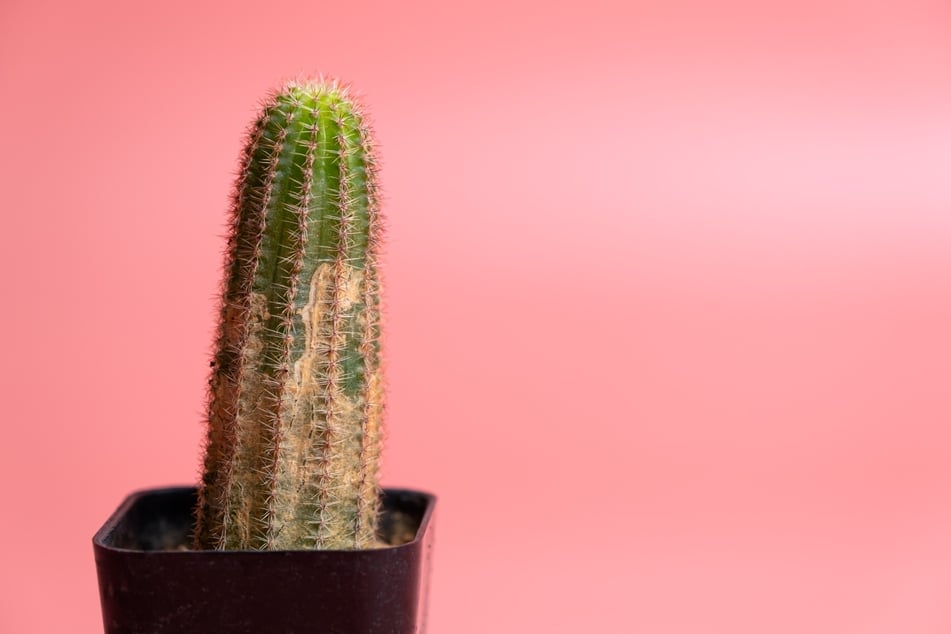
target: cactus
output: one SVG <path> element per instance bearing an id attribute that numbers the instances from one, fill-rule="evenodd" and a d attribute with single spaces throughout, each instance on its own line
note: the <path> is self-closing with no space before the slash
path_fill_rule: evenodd
<path id="1" fill-rule="evenodd" d="M 232 201 L 233 229 L 229 239 L 217 342 L 209 385 L 208 434 L 196 519 L 195 546 L 208 549 L 357 549 L 374 547 L 379 493 L 377 481 L 383 402 L 380 350 L 380 308 L 377 260 L 381 228 L 371 137 L 362 113 L 346 88 L 334 82 L 291 82 L 269 98 L 249 132 Z"/>

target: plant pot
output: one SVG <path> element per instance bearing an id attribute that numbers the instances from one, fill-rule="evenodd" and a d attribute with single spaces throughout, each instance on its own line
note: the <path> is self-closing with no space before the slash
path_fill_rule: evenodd
<path id="1" fill-rule="evenodd" d="M 238 551 L 186 550 L 186 545 L 192 530 L 197 491 L 194 486 L 140 491 L 129 496 L 93 537 L 105 634 L 167 632 L 171 634 L 251 632 L 258 633 L 408 634 L 425 632 L 425 606 L 433 540 L 434 496 L 422 492 L 388 489 L 383 492 L 380 533 L 386 542 L 403 532 L 409 542 L 371 550 L 333 551 Z"/>

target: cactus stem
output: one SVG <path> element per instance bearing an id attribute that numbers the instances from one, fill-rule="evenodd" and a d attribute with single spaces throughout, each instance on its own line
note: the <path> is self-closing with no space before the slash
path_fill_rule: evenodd
<path id="1" fill-rule="evenodd" d="M 290 85 L 271 100 L 249 137 L 234 203 L 234 232 L 229 243 L 229 282 L 223 297 L 219 345 L 210 386 L 209 434 L 196 536 L 198 543 L 223 548 L 332 548 L 372 546 L 378 495 L 377 481 L 382 393 L 378 274 L 376 270 L 381 231 L 374 168 L 367 127 L 356 106 L 336 84 Z"/>

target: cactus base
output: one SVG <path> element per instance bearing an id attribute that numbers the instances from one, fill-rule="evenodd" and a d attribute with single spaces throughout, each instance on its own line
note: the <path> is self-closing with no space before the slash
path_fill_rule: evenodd
<path id="1" fill-rule="evenodd" d="M 166 632 L 178 634 L 217 632 L 324 632 L 340 634 L 415 634 L 425 632 L 425 606 L 433 539 L 434 496 L 421 492 L 389 489 L 383 491 L 379 532 L 384 541 L 399 543 L 368 550 L 223 551 L 187 550 L 188 537 L 193 528 L 196 488 L 184 487 L 135 492 L 126 499 L 93 538 L 105 633 Z"/>

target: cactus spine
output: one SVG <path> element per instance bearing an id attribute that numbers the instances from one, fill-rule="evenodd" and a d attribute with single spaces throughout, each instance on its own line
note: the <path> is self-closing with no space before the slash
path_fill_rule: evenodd
<path id="1" fill-rule="evenodd" d="M 381 228 L 371 137 L 360 110 L 344 88 L 333 82 L 290 83 L 270 98 L 250 130 L 233 199 L 233 230 L 230 237 L 216 351 L 209 386 L 208 436 L 197 514 L 196 547 L 223 549 L 348 549 L 372 547 L 375 542 L 382 407 L 379 283 L 377 259 Z"/>

